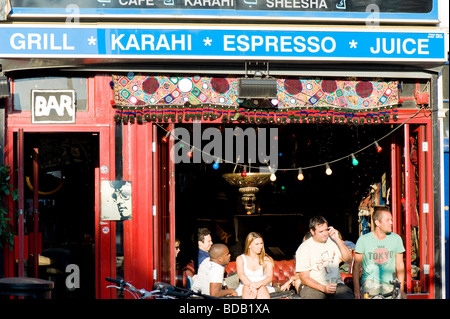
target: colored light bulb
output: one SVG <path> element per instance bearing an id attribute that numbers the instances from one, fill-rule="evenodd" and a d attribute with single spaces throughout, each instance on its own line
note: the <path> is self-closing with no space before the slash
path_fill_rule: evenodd
<path id="1" fill-rule="evenodd" d="M 193 157 L 193 148 L 191 148 L 189 152 L 187 154 L 188 157 L 191 158 Z"/>
<path id="2" fill-rule="evenodd" d="M 375 141 L 375 146 L 378 153 L 381 153 L 382 151 L 382 147 L 380 146 L 379 145 L 377 141 Z"/>
<path id="3" fill-rule="evenodd" d="M 169 138 L 170 132 L 167 132 L 165 136 L 161 138 L 161 140 L 163 143 L 167 143 Z"/>
<path id="4" fill-rule="evenodd" d="M 352 164 L 355 166 L 357 166 L 359 163 L 355 156 L 353 155 L 355 154 L 351 154 L 352 160 Z"/>

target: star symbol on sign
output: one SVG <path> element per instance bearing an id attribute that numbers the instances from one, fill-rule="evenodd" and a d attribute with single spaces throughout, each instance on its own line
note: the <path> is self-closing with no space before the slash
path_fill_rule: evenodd
<path id="1" fill-rule="evenodd" d="M 212 38 L 211 40 L 208 36 L 207 38 L 203 39 L 204 43 L 204 46 L 211 46 L 212 44 Z"/>
<path id="2" fill-rule="evenodd" d="M 357 46 L 358 42 L 357 42 L 353 39 L 350 43 L 349 41 L 350 47 L 351 48 L 357 48 Z"/>
<path id="3" fill-rule="evenodd" d="M 93 36 L 92 35 L 89 39 L 88 37 L 88 44 L 91 45 L 96 45 L 96 43 L 97 39 Z"/>

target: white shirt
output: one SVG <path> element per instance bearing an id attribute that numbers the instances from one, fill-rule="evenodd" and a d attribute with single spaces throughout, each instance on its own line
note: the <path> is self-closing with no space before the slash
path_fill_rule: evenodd
<path id="1" fill-rule="evenodd" d="M 208 256 L 201 264 L 198 270 L 198 273 L 194 282 L 192 289 L 193 291 L 198 292 L 201 290 L 201 293 L 209 295 L 210 293 L 210 283 L 223 283 L 225 268 L 221 265 L 217 264 L 217 263 L 210 260 Z"/>
<path id="2" fill-rule="evenodd" d="M 339 264 L 342 258 L 340 250 L 336 243 L 329 237 L 325 243 L 317 242 L 311 237 L 300 245 L 296 252 L 296 272 L 310 271 L 310 277 L 323 285 L 326 285 L 331 282 L 335 282 L 342 283 L 339 268 Z"/>

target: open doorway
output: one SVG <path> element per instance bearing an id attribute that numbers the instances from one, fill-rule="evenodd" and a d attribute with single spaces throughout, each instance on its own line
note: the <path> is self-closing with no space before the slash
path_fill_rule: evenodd
<path id="1" fill-rule="evenodd" d="M 24 133 L 23 142 L 24 165 L 23 169 L 24 183 L 23 197 L 24 201 L 24 222 L 25 246 L 25 275 L 31 277 L 37 277 L 55 282 L 55 287 L 52 293 L 52 298 L 59 299 L 77 298 L 88 299 L 95 299 L 95 251 L 94 247 L 95 239 L 95 167 L 98 167 L 99 153 L 99 139 L 97 133 Z M 76 274 L 78 272 L 78 283 L 74 278 L 68 286 L 66 280 L 69 274 Z M 37 176 L 38 192 L 36 192 L 34 180 Z"/>
<path id="2" fill-rule="evenodd" d="M 339 230 L 344 238 L 355 243 L 360 233 L 358 210 L 362 200 L 369 192 L 373 184 L 383 185 L 384 192 L 378 203 L 385 204 L 389 199 L 389 186 L 391 173 L 390 150 L 391 138 L 383 138 L 393 129 L 389 125 L 360 125 L 306 124 L 304 125 L 286 125 L 274 126 L 278 129 L 277 140 L 278 148 L 277 152 L 278 168 L 275 181 L 270 181 L 260 188 L 256 194 L 255 209 L 250 215 L 245 209 L 239 187 L 230 185 L 223 177 L 224 174 L 242 171 L 242 166 L 235 167 L 233 163 L 220 163 L 215 169 L 214 161 L 197 163 L 180 163 L 175 165 L 176 191 L 176 236 L 181 240 L 181 251 L 176 260 L 182 265 L 196 258 L 195 230 L 200 227 L 208 227 L 212 234 L 213 242 L 221 242 L 229 245 L 232 261 L 242 252 L 245 238 L 249 232 L 254 231 L 261 233 L 264 239 L 266 250 L 275 260 L 292 259 L 308 227 L 309 219 L 316 215 L 323 215 L 333 227 Z M 376 147 L 370 147 L 356 154 L 358 164 L 354 165 L 350 154 L 358 151 L 378 140 L 383 152 L 377 152 Z M 303 181 L 298 181 L 299 167 L 314 167 L 303 171 L 304 177 Z M 331 162 L 332 175 L 325 174 L 325 162 Z M 223 132 L 228 126 L 224 124 L 215 126 Z M 251 171 L 258 171 L 257 167 L 264 164 L 256 162 Z M 244 131 L 252 125 L 239 124 Z M 189 130 L 192 125 L 185 124 L 182 126 Z M 211 141 L 203 140 L 203 147 Z M 347 155 L 343 160 L 333 161 Z M 201 129 L 207 129 L 207 125 L 203 125 Z"/>

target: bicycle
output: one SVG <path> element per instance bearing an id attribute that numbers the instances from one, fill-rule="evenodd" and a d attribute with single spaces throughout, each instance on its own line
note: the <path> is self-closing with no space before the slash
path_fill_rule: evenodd
<path id="1" fill-rule="evenodd" d="M 156 282 L 153 286 L 153 291 L 148 291 L 144 289 L 138 289 L 131 284 L 132 283 L 127 282 L 122 279 L 115 279 L 107 277 L 105 280 L 114 284 L 115 285 L 108 285 L 107 288 L 114 288 L 122 291 L 126 291 L 132 295 L 136 299 L 187 299 L 194 298 L 213 299 L 217 299 L 211 296 L 202 294 L 199 292 L 195 292 L 189 289 L 182 288 L 171 285 L 167 283 L 161 282 Z"/>
<path id="2" fill-rule="evenodd" d="M 167 283 L 161 282 L 156 282 L 153 286 L 153 291 L 148 291 L 144 289 L 138 289 L 132 285 L 132 284 L 121 279 L 114 279 L 108 277 L 104 279 L 116 285 L 108 285 L 107 288 L 114 288 L 122 291 L 126 291 L 132 295 L 134 299 L 191 299 L 195 298 L 210 299 L 242 299 L 242 296 L 236 296 L 216 297 L 204 294 L 189 289 L 177 287 Z M 288 298 L 293 295 L 292 291 L 286 291 L 282 292 L 275 292 L 270 294 L 272 299 L 279 299 Z"/>
<path id="3" fill-rule="evenodd" d="M 384 294 L 378 293 L 380 294 L 370 296 L 369 299 L 386 299 L 390 297 L 393 297 L 390 299 L 398 299 L 401 294 L 400 288 L 401 286 L 400 282 L 396 277 L 394 273 L 393 278 L 393 280 L 389 282 L 389 283 L 393 285 L 393 287 L 392 291 L 389 292 Z"/>

